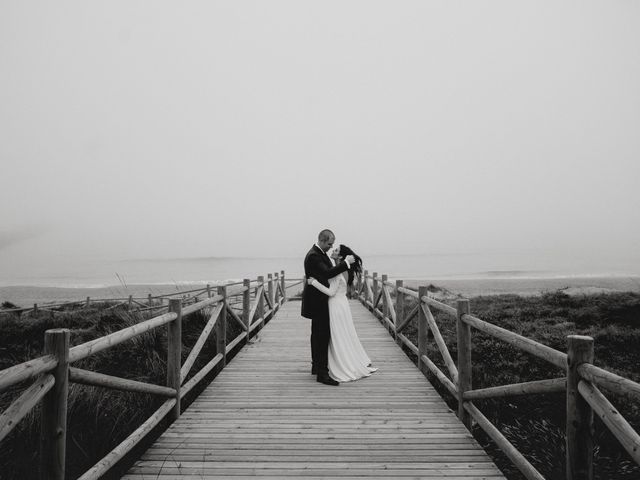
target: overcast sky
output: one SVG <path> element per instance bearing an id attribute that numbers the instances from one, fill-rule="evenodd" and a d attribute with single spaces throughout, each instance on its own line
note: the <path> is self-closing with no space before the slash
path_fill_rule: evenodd
<path id="1" fill-rule="evenodd" d="M 0 192 L 0 259 L 43 259 L 52 254 L 80 257 L 139 258 L 209 256 L 272 256 L 304 254 L 322 227 L 333 227 L 338 239 L 366 253 L 414 253 L 552 249 L 637 257 L 640 243 L 640 1 L 298 1 L 4 1 L 0 3 L 0 153 L 2 176 Z"/>

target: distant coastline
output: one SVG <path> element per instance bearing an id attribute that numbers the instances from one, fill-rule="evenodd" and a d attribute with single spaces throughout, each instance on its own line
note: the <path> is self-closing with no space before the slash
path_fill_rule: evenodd
<path id="1" fill-rule="evenodd" d="M 528 296 L 540 295 L 548 292 L 561 291 L 571 295 L 584 295 L 620 292 L 640 292 L 640 276 L 616 274 L 608 275 L 575 275 L 535 276 L 515 276 L 512 271 L 497 273 L 493 276 L 462 276 L 443 278 L 424 276 L 403 279 L 405 286 L 416 289 L 418 285 L 435 285 L 462 297 L 509 294 Z M 115 285 L 75 286 L 53 286 L 19 285 L 0 287 L 0 303 L 7 301 L 22 307 L 30 306 L 36 303 L 41 304 L 84 300 L 87 296 L 95 299 L 122 298 L 131 295 L 141 297 L 151 294 L 160 295 L 197 288 L 207 284 L 213 286 L 241 279 L 231 278 L 226 280 L 198 281 L 188 281 L 169 283 L 137 283 Z"/>
<path id="2" fill-rule="evenodd" d="M 94 298 L 108 298 L 162 294 L 234 281 L 284 271 L 286 278 L 299 278 L 303 276 L 302 261 L 305 251 L 300 251 L 291 256 L 271 257 L 194 257 L 159 259 L 148 258 L 128 259 L 70 258 L 48 265 L 37 263 L 8 265 L 0 271 L 0 302 L 9 301 L 22 307 L 40 303 L 82 300 L 88 296 Z M 614 260 L 604 258 L 588 259 L 566 255 L 533 255 L 528 251 L 466 254 L 432 254 L 364 255 L 364 268 L 370 273 L 387 274 L 390 280 L 403 279 L 407 285 L 434 284 L 465 297 L 502 294 L 536 295 L 549 291 L 560 290 L 574 292 L 640 291 L 640 272 L 634 259 Z"/>

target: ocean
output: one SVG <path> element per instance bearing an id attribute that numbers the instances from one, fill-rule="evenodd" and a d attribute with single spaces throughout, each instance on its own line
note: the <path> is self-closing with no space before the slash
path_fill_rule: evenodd
<path id="1" fill-rule="evenodd" d="M 302 263 L 305 251 L 298 256 L 266 258 L 236 257 L 220 257 L 112 260 L 86 259 L 63 259 L 48 266 L 39 265 L 29 268 L 0 269 L 0 302 L 8 301 L 21 306 L 58 301 L 80 300 L 89 296 L 95 298 L 108 298 L 167 293 L 208 284 L 212 285 L 265 275 L 284 270 L 286 278 L 301 278 L 303 271 Z M 364 257 L 364 266 L 370 273 L 387 274 L 390 280 L 404 279 L 408 285 L 434 284 L 465 296 L 488 295 L 506 293 L 530 295 L 561 289 L 571 293 L 588 293 L 614 291 L 640 291 L 640 269 L 635 262 L 602 260 L 598 262 L 569 255 L 554 256 L 537 254 L 496 252 L 492 254 L 440 255 L 369 255 Z"/>

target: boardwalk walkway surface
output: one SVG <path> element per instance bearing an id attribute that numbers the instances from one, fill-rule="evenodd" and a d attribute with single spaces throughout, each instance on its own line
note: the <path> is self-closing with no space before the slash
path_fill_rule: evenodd
<path id="1" fill-rule="evenodd" d="M 300 317 L 300 302 L 288 302 L 259 334 L 254 343 L 245 347 L 180 417 L 131 468 L 125 479 L 172 479 L 313 478 L 401 479 L 440 478 L 451 480 L 504 479 L 501 473 L 420 372 L 393 341 L 379 321 L 357 301 L 350 301 L 356 327 L 365 348 L 379 371 L 368 378 L 334 387 L 318 384 L 310 373 L 309 320 Z"/>

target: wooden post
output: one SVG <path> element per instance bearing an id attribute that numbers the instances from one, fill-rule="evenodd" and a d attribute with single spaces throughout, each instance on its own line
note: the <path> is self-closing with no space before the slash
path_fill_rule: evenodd
<path id="1" fill-rule="evenodd" d="M 397 329 L 399 325 L 403 322 L 404 318 L 405 300 L 404 293 L 400 292 L 399 288 L 403 287 L 403 280 L 396 280 L 396 320 L 394 336 L 399 346 L 403 343 L 398 338 L 398 333 Z"/>
<path id="2" fill-rule="evenodd" d="M 67 429 L 67 412 L 69 359 L 69 347 L 70 331 L 66 329 L 53 329 L 45 331 L 44 348 L 44 353 L 55 356 L 58 361 L 58 365 L 52 372 L 55 379 L 55 383 L 51 390 L 44 397 L 42 406 L 41 449 L 41 465 L 40 478 L 48 480 L 64 480 L 65 476 L 66 435 Z"/>
<path id="3" fill-rule="evenodd" d="M 211 298 L 211 287 L 208 283 L 206 286 L 207 296 L 209 298 Z"/>
<path id="4" fill-rule="evenodd" d="M 427 286 L 419 286 L 418 290 L 419 294 L 418 303 L 419 306 L 418 311 L 418 351 L 419 349 L 418 368 L 426 375 L 428 369 L 422 360 L 422 355 L 427 356 L 427 350 L 428 332 L 429 328 L 426 316 L 423 310 L 420 306 L 422 302 L 421 298 L 427 294 Z"/>
<path id="5" fill-rule="evenodd" d="M 133 300 L 133 296 L 131 295 L 129 295 L 128 302 L 128 310 L 131 310 L 132 308 Z"/>
<path id="6" fill-rule="evenodd" d="M 471 345 L 471 329 L 469 325 L 462 321 L 462 315 L 470 313 L 470 305 L 467 299 L 457 300 L 456 306 L 457 314 L 457 333 L 458 355 L 458 383 L 457 387 L 458 401 L 458 417 L 469 430 L 471 430 L 472 424 L 472 418 L 463 406 L 463 396 L 464 392 L 472 389 L 472 368 Z"/>
<path id="7" fill-rule="evenodd" d="M 368 274 L 368 270 L 364 270 L 363 274 L 362 279 L 365 285 L 363 290 L 364 300 L 365 308 L 366 306 L 366 302 L 368 298 L 367 281 Z"/>
<path id="8" fill-rule="evenodd" d="M 218 320 L 216 323 L 216 350 L 218 354 L 222 354 L 223 356 L 221 364 L 224 368 L 226 364 L 226 338 L 227 316 L 227 293 L 226 286 L 219 286 L 217 289 L 217 294 L 223 297 L 221 301 L 223 306 L 220 312 Z"/>
<path id="9" fill-rule="evenodd" d="M 169 312 L 177 313 L 177 318 L 168 324 L 167 336 L 168 346 L 167 369 L 167 386 L 173 388 L 177 391 L 176 400 L 176 404 L 169 415 L 172 422 L 180 417 L 180 391 L 181 351 L 182 341 L 181 337 L 182 315 L 182 307 L 180 299 L 169 299 Z"/>
<path id="10" fill-rule="evenodd" d="M 280 279 L 282 292 L 282 296 L 281 300 L 282 302 L 286 301 L 286 292 L 285 275 L 285 271 L 283 270 L 281 270 L 280 275 Z"/>
<path id="11" fill-rule="evenodd" d="M 250 294 L 251 296 L 250 287 L 250 279 L 243 279 L 243 286 L 247 288 L 243 293 L 243 307 L 242 316 L 247 332 L 249 328 L 251 319 L 249 318 L 251 307 L 251 301 Z"/>
<path id="12" fill-rule="evenodd" d="M 86 299 L 86 305 L 84 306 L 89 307 L 90 305 L 90 298 L 89 295 Z"/>
<path id="13" fill-rule="evenodd" d="M 148 297 L 148 306 L 152 307 L 151 306 L 153 305 L 153 301 L 152 296 L 149 292 Z"/>
<path id="14" fill-rule="evenodd" d="M 594 421 L 593 411 L 590 406 L 578 391 L 578 384 L 581 378 L 576 368 L 583 363 L 593 363 L 594 355 L 594 341 L 592 337 L 575 335 L 567 336 L 568 341 L 566 407 L 566 480 L 593 480 L 593 443 Z"/>
<path id="15" fill-rule="evenodd" d="M 388 278 L 388 274 L 383 274 L 382 276 L 381 287 L 382 295 L 383 309 L 382 307 L 383 313 L 383 317 L 388 318 L 389 318 L 390 314 L 389 313 L 389 307 L 386 296 L 384 293 L 385 286 L 385 282 L 387 282 Z"/>
<path id="16" fill-rule="evenodd" d="M 283 298 L 282 294 L 279 294 L 279 290 L 278 290 L 277 286 L 280 285 L 280 280 L 279 273 L 275 271 L 274 276 L 274 284 L 276 288 L 275 287 L 274 298 L 274 302 L 280 304 Z"/>
<path id="17" fill-rule="evenodd" d="M 378 278 L 377 280 L 378 273 L 374 271 L 373 275 L 372 286 L 373 297 L 372 302 L 372 310 L 375 316 L 375 308 L 376 308 L 375 304 L 378 294 Z"/>
<path id="18" fill-rule="evenodd" d="M 262 292 L 258 298 L 256 298 L 257 306 L 256 311 L 257 315 L 260 320 L 260 323 L 264 323 L 264 288 L 265 284 L 264 280 L 264 276 L 258 276 L 257 281 L 258 279 L 258 292 L 262 286 Z"/>
<path id="19" fill-rule="evenodd" d="M 33 310 L 34 315 L 37 315 L 38 313 L 38 307 L 37 303 L 34 303 Z"/>
<path id="20" fill-rule="evenodd" d="M 274 286 L 273 278 L 273 274 L 269 273 L 268 276 L 268 297 L 272 306 L 273 310 L 275 307 Z"/>

